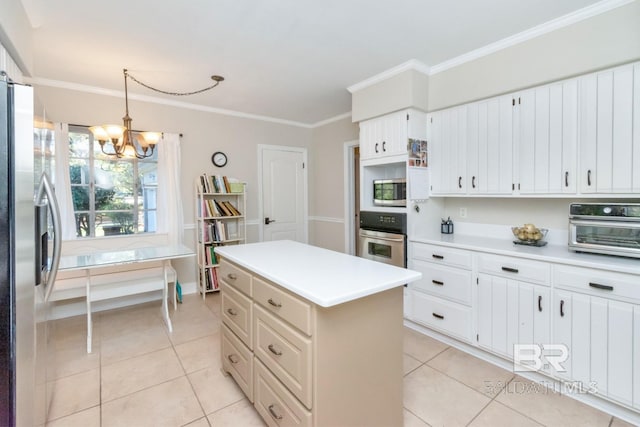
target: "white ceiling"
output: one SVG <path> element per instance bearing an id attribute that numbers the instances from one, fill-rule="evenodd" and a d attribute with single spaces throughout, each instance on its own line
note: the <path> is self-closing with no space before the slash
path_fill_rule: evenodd
<path id="1" fill-rule="evenodd" d="M 350 112 L 351 97 L 347 87 L 412 59 L 433 66 L 593 4 L 596 0 L 332 0 L 92 0 L 22 0 L 34 28 L 35 59 L 32 77 L 123 91 L 123 68 L 142 81 L 170 91 L 194 90 L 211 84 L 210 76 L 217 73 L 226 79 L 217 89 L 199 95 L 171 99 L 183 102 L 308 124 L 312 124 Z M 128 93 L 163 97 L 130 81 Z"/>

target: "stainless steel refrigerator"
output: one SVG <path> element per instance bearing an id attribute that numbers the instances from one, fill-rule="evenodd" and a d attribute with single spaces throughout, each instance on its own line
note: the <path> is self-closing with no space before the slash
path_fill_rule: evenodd
<path id="1" fill-rule="evenodd" d="M 4 74 L 0 79 L 0 426 L 24 426 L 43 425 L 46 421 L 47 402 L 51 396 L 46 396 L 46 361 L 41 359 L 46 357 L 46 306 L 47 294 L 52 289 L 60 253 L 60 240 L 53 228 L 59 229 L 59 214 L 50 182 L 44 173 L 34 193 L 34 110 L 33 91 L 32 87 L 11 83 Z M 53 247 L 48 241 L 53 234 Z M 43 332 L 36 334 L 36 327 Z"/>

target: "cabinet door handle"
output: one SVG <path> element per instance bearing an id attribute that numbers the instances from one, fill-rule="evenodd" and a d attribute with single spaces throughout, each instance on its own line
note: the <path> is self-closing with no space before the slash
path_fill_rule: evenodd
<path id="1" fill-rule="evenodd" d="M 588 186 L 591 186 L 592 185 L 591 180 L 591 170 L 588 170 L 587 177 L 587 182 Z"/>
<path id="2" fill-rule="evenodd" d="M 376 143 L 375 146 L 375 153 L 379 153 L 378 147 L 379 145 L 379 143 Z"/>
<path id="3" fill-rule="evenodd" d="M 382 144 L 382 148 L 383 152 L 386 152 L 386 141 L 383 141 Z"/>
<path id="4" fill-rule="evenodd" d="M 539 312 L 542 312 L 542 304 L 541 306 L 542 300 L 542 295 L 539 295 L 538 298 L 538 308 Z"/>
<path id="5" fill-rule="evenodd" d="M 567 170 L 565 173 L 565 187 L 568 187 L 569 185 L 568 181 L 569 173 Z"/>
<path id="6" fill-rule="evenodd" d="M 432 313 L 433 317 L 440 319 L 444 319 L 444 316 L 436 313 Z"/>
<path id="7" fill-rule="evenodd" d="M 232 316 L 236 316 L 237 314 L 238 313 L 234 310 L 230 308 L 226 310 L 228 314 Z"/>
<path id="8" fill-rule="evenodd" d="M 474 175 L 472 178 L 472 188 L 474 188 L 475 190 L 476 186 L 475 181 L 476 177 Z"/>
<path id="9" fill-rule="evenodd" d="M 274 301 L 273 299 L 269 298 L 268 301 L 269 304 L 277 308 L 283 307 L 282 306 L 282 304 Z"/>
<path id="10" fill-rule="evenodd" d="M 563 317 L 564 317 L 564 300 L 561 300 L 560 303 L 560 316 Z"/>
<path id="11" fill-rule="evenodd" d="M 435 280 L 432 280 L 432 283 L 436 285 L 442 286 L 445 284 L 441 281 Z"/>
<path id="12" fill-rule="evenodd" d="M 463 177 L 459 176 L 458 182 L 458 186 L 461 190 L 462 186 L 462 178 Z"/>
<path id="13" fill-rule="evenodd" d="M 282 420 L 283 418 L 283 416 L 276 413 L 274 408 L 276 404 L 272 404 L 268 406 L 268 409 L 272 417 L 276 419 L 277 420 Z"/>
<path id="14" fill-rule="evenodd" d="M 233 364 L 237 364 L 238 362 L 237 358 L 236 360 L 234 354 L 231 354 L 227 356 L 227 359 Z"/>
<path id="15" fill-rule="evenodd" d="M 615 290 L 613 286 L 598 284 L 598 283 L 589 282 L 589 286 L 594 288 L 604 290 L 611 291 Z"/>
<path id="16" fill-rule="evenodd" d="M 444 256 L 435 254 L 432 254 L 432 256 L 433 258 L 443 260 L 444 258 Z"/>
<path id="17" fill-rule="evenodd" d="M 231 280 L 236 280 L 237 278 L 238 277 L 234 274 L 231 273 L 227 274 L 227 278 Z"/>
<path id="18" fill-rule="evenodd" d="M 282 352 L 275 349 L 274 345 L 269 343 L 268 348 L 273 354 L 277 356 L 281 356 L 282 354 Z"/>
<path id="19" fill-rule="evenodd" d="M 503 265 L 502 269 L 503 271 L 513 273 L 518 273 L 519 271 L 518 269 L 509 267 L 504 267 Z"/>

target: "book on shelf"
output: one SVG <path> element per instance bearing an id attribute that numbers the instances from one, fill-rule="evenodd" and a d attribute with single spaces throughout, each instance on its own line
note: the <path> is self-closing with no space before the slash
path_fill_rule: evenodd
<path id="1" fill-rule="evenodd" d="M 224 194 L 242 193 L 244 190 L 244 185 L 237 179 L 219 175 L 208 175 L 205 173 L 199 177 L 199 183 L 198 185 L 201 193 L 208 194 L 213 194 L 217 193 Z"/>

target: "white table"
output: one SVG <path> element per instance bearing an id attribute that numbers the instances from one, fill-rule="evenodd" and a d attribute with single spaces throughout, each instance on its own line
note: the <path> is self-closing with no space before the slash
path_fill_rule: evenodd
<path id="1" fill-rule="evenodd" d="M 85 272 L 86 282 L 87 328 L 87 352 L 91 354 L 92 342 L 92 316 L 91 305 L 92 299 L 91 272 L 101 268 L 135 264 L 162 260 L 164 280 L 158 281 L 159 285 L 148 284 L 144 287 L 128 286 L 119 286 L 116 282 L 111 289 L 107 289 L 102 299 L 111 298 L 138 293 L 162 289 L 163 293 L 162 312 L 168 331 L 172 332 L 172 327 L 168 312 L 168 281 L 167 275 L 170 268 L 170 260 L 194 256 L 196 254 L 184 245 L 171 245 L 167 246 L 161 246 L 103 252 L 98 252 L 81 255 L 65 256 L 61 257 L 59 268 L 59 272 L 81 270 Z"/>

